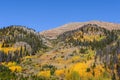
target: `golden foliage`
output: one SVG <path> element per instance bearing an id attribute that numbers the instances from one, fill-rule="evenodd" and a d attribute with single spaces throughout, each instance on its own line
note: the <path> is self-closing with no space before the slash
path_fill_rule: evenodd
<path id="1" fill-rule="evenodd" d="M 40 71 L 38 74 L 38 76 L 50 77 L 50 71 Z"/>
<path id="2" fill-rule="evenodd" d="M 84 40 L 93 42 L 93 40 L 99 41 L 107 37 L 103 35 L 101 36 L 97 34 L 91 34 L 87 35 L 89 34 L 83 34 L 80 30 L 79 32 L 75 32 L 75 34 L 71 37 L 75 40 L 78 40 L 83 42 Z M 67 39 L 68 42 L 70 39 Z M 82 36 L 82 37 L 81 38 L 81 36 Z"/>
<path id="3" fill-rule="evenodd" d="M 20 47 L 16 48 L 12 47 L 2 47 L 2 44 L 0 44 L 0 50 L 5 52 L 7 55 L 9 51 L 13 51 L 13 52 L 17 50 L 20 50 Z"/>
<path id="4" fill-rule="evenodd" d="M 25 56 L 24 59 L 29 59 L 33 58 L 33 56 Z"/>
<path id="5" fill-rule="evenodd" d="M 8 62 L 7 65 L 8 67 L 13 66 L 17 65 L 16 64 L 16 62 Z"/>
<path id="6" fill-rule="evenodd" d="M 56 76 L 61 76 L 65 74 L 65 70 L 61 70 L 63 69 L 59 70 L 56 70 L 55 73 Z"/>
<path id="7" fill-rule="evenodd" d="M 95 77 L 97 78 L 101 76 L 104 72 L 105 71 L 103 67 L 101 66 L 103 65 L 100 65 L 96 66 L 93 70 L 89 65 L 89 63 L 83 63 L 85 62 L 81 63 L 77 63 L 73 65 L 70 69 L 66 70 L 66 75 L 65 73 L 66 77 L 70 77 L 71 73 L 74 72 L 74 71 L 79 73 L 80 77 L 84 79 L 87 78 L 89 79 Z M 94 76 L 93 74 L 94 71 Z"/>
<path id="8" fill-rule="evenodd" d="M 22 71 L 22 67 L 20 66 L 12 66 L 8 68 L 13 72 L 21 72 Z"/>
<path id="9" fill-rule="evenodd" d="M 98 65 L 93 69 L 94 73 L 94 76 L 97 77 L 101 76 L 104 71 L 105 71 L 103 67 L 101 66 L 103 65 Z"/>
<path id="10" fill-rule="evenodd" d="M 72 59 L 74 61 L 81 59 L 80 58 L 80 56 L 73 56 Z"/>
<path id="11" fill-rule="evenodd" d="M 78 63 L 74 65 L 71 69 L 73 71 L 75 71 L 79 73 L 81 77 L 85 77 L 88 76 L 89 77 L 90 76 L 91 78 L 92 74 L 90 72 L 86 72 L 86 71 L 89 66 L 85 63 L 84 62 L 82 63 Z"/>
<path id="12" fill-rule="evenodd" d="M 6 66 L 13 72 L 21 72 L 22 71 L 22 67 L 16 64 L 16 62 L 10 62 L 6 63 L 8 62 L 3 62 L 2 65 Z"/>

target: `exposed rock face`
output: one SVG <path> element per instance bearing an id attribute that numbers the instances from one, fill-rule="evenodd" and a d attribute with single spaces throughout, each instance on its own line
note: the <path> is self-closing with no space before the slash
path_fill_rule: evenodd
<path id="1" fill-rule="evenodd" d="M 51 39 L 56 39 L 57 36 L 67 31 L 74 30 L 79 28 L 83 26 L 83 25 L 90 24 L 97 24 L 97 25 L 105 28 L 109 30 L 118 29 L 120 29 L 120 24 L 111 23 L 107 22 L 93 21 L 89 21 L 91 22 L 78 22 L 74 23 L 66 24 L 60 27 L 54 29 L 41 32 L 40 33 L 40 34 L 45 36 L 46 37 L 50 38 Z"/>
<path id="2" fill-rule="evenodd" d="M 17 48 L 20 47 L 26 47 L 27 51 L 28 49 L 29 54 L 32 50 L 31 46 L 27 43 L 25 42 L 19 41 L 21 42 L 17 42 L 12 46 L 16 48 L 17 46 Z"/>

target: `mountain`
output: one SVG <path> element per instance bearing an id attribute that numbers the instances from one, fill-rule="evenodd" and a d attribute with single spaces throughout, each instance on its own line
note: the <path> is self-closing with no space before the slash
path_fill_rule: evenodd
<path id="1" fill-rule="evenodd" d="M 107 22 L 95 21 L 91 21 L 89 22 L 78 22 L 66 24 L 57 28 L 54 29 L 41 32 L 40 33 L 40 34 L 52 39 L 54 39 L 59 35 L 67 31 L 74 30 L 79 28 L 83 26 L 83 25 L 90 24 L 95 24 L 101 27 L 105 28 L 109 30 L 118 29 L 120 29 L 120 24 L 112 23 Z"/>
<path id="2" fill-rule="evenodd" d="M 50 53 L 40 57 L 39 59 L 44 61 L 41 62 L 44 63 L 49 63 L 52 65 L 57 67 L 57 69 L 64 69 L 64 67 L 69 67 L 74 65 L 72 64 L 76 64 L 76 67 L 79 66 L 79 69 L 81 69 L 80 67 L 84 65 L 90 68 L 90 70 L 93 70 L 92 74 L 93 73 L 94 75 L 94 67 L 95 68 L 97 68 L 99 66 L 100 69 L 100 65 L 105 71 L 105 74 L 104 74 L 104 70 L 103 73 L 104 75 L 108 75 L 109 75 L 109 79 L 107 78 L 105 79 L 111 80 L 118 80 L 120 76 L 120 60 L 119 56 L 120 50 L 120 28 L 120 24 L 104 22 L 96 21 L 89 21 L 91 22 L 74 23 L 66 24 L 62 26 L 51 30 L 41 32 L 39 33 L 52 41 L 52 44 L 55 44 L 53 49 Z M 81 66 L 77 65 L 80 61 Z M 100 72 L 99 71 L 99 68 L 98 71 L 99 73 L 102 73 L 102 69 Z M 95 70 L 95 75 L 99 75 L 96 72 Z M 109 74 L 113 75 L 112 76 L 111 79 Z M 58 61 L 58 56 L 60 59 L 60 61 Z M 46 56 L 47 60 L 44 59 Z M 76 68 L 74 68 L 76 72 Z M 84 79 L 86 80 L 88 80 L 89 79 Z M 109 69 L 110 71 L 110 72 L 108 71 Z M 103 78 L 104 80 L 105 78 L 105 77 Z M 83 73 L 86 74 L 88 73 Z M 84 64 L 85 61 L 85 65 Z M 79 72 L 78 70 L 77 72 Z M 68 79 L 70 79 L 69 77 Z M 85 78 L 81 78 L 83 79 Z M 96 78 L 95 80 L 97 80 Z M 102 80 L 101 78 L 100 80 Z M 50 57 L 47 57 L 48 56 Z M 82 74 L 81 75 L 82 77 Z"/>
<path id="3" fill-rule="evenodd" d="M 72 23 L 63 25 L 63 26 L 50 30 L 37 33 L 35 30 L 27 28 L 27 27 L 15 25 L 10 26 L 0 29 L 0 71 L 1 71 L 0 75 L 0 79 L 7 80 L 13 79 L 18 80 L 71 80 L 120 80 L 120 24 L 104 22 L 96 21 L 89 21 L 91 22 Z M 6 76 L 8 77 L 3 77 Z"/>

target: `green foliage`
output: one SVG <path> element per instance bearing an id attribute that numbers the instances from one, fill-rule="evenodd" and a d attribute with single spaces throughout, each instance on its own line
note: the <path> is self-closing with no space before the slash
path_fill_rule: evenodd
<path id="1" fill-rule="evenodd" d="M 11 72 L 9 68 L 2 65 L 0 65 L 0 79 L 3 80 L 8 80 L 16 78 L 15 74 Z"/>
<path id="2" fill-rule="evenodd" d="M 75 71 L 73 71 L 70 76 L 70 79 L 68 80 L 81 80 L 80 77 L 79 73 Z"/>
<path id="3" fill-rule="evenodd" d="M 86 72 L 90 72 L 91 71 L 90 68 L 87 68 Z"/>
<path id="4" fill-rule="evenodd" d="M 82 53 L 86 54 L 87 53 L 87 49 L 81 48 L 80 49 L 80 53 Z"/>
<path id="5" fill-rule="evenodd" d="M 53 66 L 54 67 L 50 68 L 50 74 L 53 75 L 54 75 L 56 68 Z"/>
<path id="6" fill-rule="evenodd" d="M 0 72 L 9 72 L 10 74 L 10 69 L 9 68 L 2 65 L 0 65 Z"/>

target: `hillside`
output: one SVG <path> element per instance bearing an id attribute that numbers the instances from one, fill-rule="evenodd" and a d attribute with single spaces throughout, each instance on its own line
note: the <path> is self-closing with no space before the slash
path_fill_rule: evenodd
<path id="1" fill-rule="evenodd" d="M 11 80 L 9 79 L 22 80 L 120 80 L 120 24 L 110 23 L 106 22 L 92 21 L 91 22 L 77 23 L 73 23 L 67 24 L 57 28 L 39 33 L 35 32 L 35 30 L 31 29 L 21 26 L 9 26 L 0 30 L 0 71 L 1 71 L 0 75 L 0 79 L 7 80 L 5 79 Z M 8 77 L 3 77 L 6 76 Z"/>
<path id="2" fill-rule="evenodd" d="M 19 57 L 22 56 L 28 55 L 32 55 L 36 53 L 36 52 L 45 48 L 45 47 L 48 48 L 43 44 L 42 37 L 39 35 L 33 30 L 25 27 L 23 26 L 8 26 L 8 27 L 1 29 L 0 30 L 0 47 L 1 55 L 0 57 L 4 55 L 2 55 L 3 53 L 8 55 L 14 57 L 13 55 L 15 55 Z M 6 59 L 2 59 L 2 57 L 0 61 L 4 61 Z M 12 60 L 11 58 L 10 60 Z"/>

